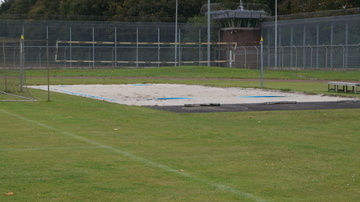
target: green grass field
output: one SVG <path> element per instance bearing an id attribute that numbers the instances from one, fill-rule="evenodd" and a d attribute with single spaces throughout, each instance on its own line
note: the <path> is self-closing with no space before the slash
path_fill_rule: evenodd
<path id="1" fill-rule="evenodd" d="M 47 91 L 31 90 L 32 94 L 39 102 L 0 102 L 0 166 L 1 172 L 0 201 L 358 201 L 360 197 L 360 124 L 360 109 L 253 112 L 213 113 L 195 114 L 178 114 L 141 107 L 120 105 L 91 99 L 56 93 L 51 93 L 51 102 L 47 102 Z M 257 71 L 216 68 L 209 68 L 180 67 L 175 69 L 168 68 L 136 70 L 52 70 L 51 84 L 109 83 L 136 83 L 157 82 L 195 84 L 221 86 L 259 87 L 259 81 L 220 80 L 216 78 L 257 78 Z M 269 71 L 266 78 L 283 79 L 314 79 L 359 81 L 359 72 L 279 71 Z M 265 83 L 265 88 L 302 91 L 312 93 L 327 93 L 326 84 L 314 82 L 299 82 L 269 81 Z M 44 71 L 29 71 L 28 84 L 45 84 Z M 215 78 L 210 80 L 190 79 L 191 78 Z M 111 77 L 132 77 L 127 79 L 109 78 Z M 10 192 L 14 192 L 13 196 L 5 196 Z M 330 93 L 344 96 L 344 93 Z M 359 96 L 351 93 L 346 96 Z"/>

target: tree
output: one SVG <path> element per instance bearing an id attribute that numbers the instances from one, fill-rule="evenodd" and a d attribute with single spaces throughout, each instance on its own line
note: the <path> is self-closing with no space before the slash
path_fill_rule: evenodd
<path id="1" fill-rule="evenodd" d="M 36 2 L 36 0 L 5 0 L 1 5 L 0 10 L 0 14 L 4 13 L 5 14 L 27 14 L 29 11 L 31 6 L 33 6 Z"/>
<path id="2" fill-rule="evenodd" d="M 335 10 L 349 8 L 360 7 L 360 1 L 356 0 L 280 0 L 279 3 L 278 8 L 279 14 L 291 14 L 298 13 L 313 12 L 327 10 Z"/>
<path id="3" fill-rule="evenodd" d="M 71 15 L 75 16 L 79 15 L 92 16 L 104 16 L 127 17 L 125 16 L 137 17 L 141 16 L 143 19 L 148 20 L 151 18 L 159 19 L 164 18 L 175 18 L 175 0 L 50 0 L 4 0 L 0 7 L 0 14 L 32 14 L 29 16 L 44 15 L 56 15 L 67 16 Z M 287 14 L 339 9 L 348 8 L 360 7 L 360 0 L 278 0 L 278 14 L 280 15 Z M 178 15 L 180 19 L 188 19 L 200 14 L 200 8 L 205 4 L 207 4 L 207 0 L 178 0 L 179 6 L 179 11 Z M 275 10 L 275 0 L 243 0 L 243 3 L 259 3 L 266 4 L 271 10 L 273 15 Z M 238 0 L 211 0 L 211 3 L 238 3 Z"/>

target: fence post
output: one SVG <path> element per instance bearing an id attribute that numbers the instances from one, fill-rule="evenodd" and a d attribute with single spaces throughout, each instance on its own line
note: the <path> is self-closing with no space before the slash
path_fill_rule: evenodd
<path id="1" fill-rule="evenodd" d="M 284 63 L 284 49 L 280 44 L 279 46 L 281 50 L 281 64 L 280 64 L 283 69 Z"/>
<path id="2" fill-rule="evenodd" d="M 6 56 L 5 47 L 5 43 L 3 42 L 2 44 L 3 48 L 2 46 L 3 55 L 3 59 L 4 69 L 6 66 Z"/>
<path id="3" fill-rule="evenodd" d="M 70 48 L 69 46 L 70 51 L 69 49 L 70 56 L 69 54 L 70 64 L 69 63 L 70 67 L 71 69 L 72 67 L 72 61 L 71 63 L 72 59 L 72 43 L 69 44 Z M 69 31 L 70 32 L 69 35 L 70 33 L 69 39 L 70 37 L 70 41 L 72 41 L 72 27 L 70 26 Z"/>
<path id="4" fill-rule="evenodd" d="M 92 49 L 90 46 L 88 54 L 89 66 L 90 69 L 91 64 L 90 60 L 91 62 L 91 49 Z"/>
<path id="5" fill-rule="evenodd" d="M 330 69 L 334 68 L 333 67 L 333 46 L 334 30 L 334 25 L 335 24 L 331 23 L 331 31 L 330 35 L 331 33 L 330 40 Z"/>
<path id="6" fill-rule="evenodd" d="M 92 44 L 94 45 L 92 45 L 93 47 L 92 57 L 93 59 L 93 68 L 95 68 L 95 43 Z M 96 28 L 92 27 L 92 36 L 93 34 L 92 38 L 93 42 L 94 42 L 95 42 L 95 29 Z"/>
<path id="7" fill-rule="evenodd" d="M 260 43 L 260 53 L 261 61 L 260 80 L 260 84 L 262 88 L 264 86 L 264 82 L 263 79 L 264 81 L 263 71 L 264 67 L 263 69 L 263 42 L 264 40 L 261 36 Z"/>
<path id="8" fill-rule="evenodd" d="M 158 54 L 157 52 L 158 58 L 158 67 L 160 67 L 160 46 L 161 38 L 160 33 L 161 35 L 160 28 L 159 26 L 158 28 Z"/>
<path id="9" fill-rule="evenodd" d="M 24 44 L 25 46 L 24 41 L 24 29 L 20 38 L 20 92 L 23 92 L 24 83 L 25 77 L 24 72 L 24 68 L 25 64 L 24 66 L 25 61 L 24 61 L 25 59 L 24 54 L 25 56 L 24 49 L 25 51 Z"/>
<path id="10" fill-rule="evenodd" d="M 326 46 L 326 45 L 323 44 L 323 45 L 325 49 L 325 67 L 327 70 L 328 64 L 328 58 L 327 60 L 328 54 L 328 50 Z"/>
<path id="11" fill-rule="evenodd" d="M 254 47 L 256 50 L 256 63 L 257 61 L 256 67 L 258 70 L 259 66 L 259 51 L 257 47 L 258 46 L 254 46 Z"/>
<path id="12" fill-rule="evenodd" d="M 115 37 L 114 35 L 115 40 L 114 47 L 115 48 L 114 51 L 114 65 L 116 69 L 117 67 L 117 27 L 114 28 L 114 33 Z"/>
<path id="13" fill-rule="evenodd" d="M 341 44 L 339 45 L 342 47 L 343 51 L 343 58 L 342 56 L 343 62 L 343 69 L 345 69 L 345 47 Z"/>
<path id="14" fill-rule="evenodd" d="M 306 33 L 307 29 L 306 25 L 304 25 L 303 30 L 303 68 L 307 67 L 306 66 Z"/>
<path id="15" fill-rule="evenodd" d="M 313 49 L 311 45 L 309 43 L 308 45 L 310 48 L 310 67 L 312 70 L 313 64 Z"/>
<path id="16" fill-rule="evenodd" d="M 268 58 L 268 67 L 272 66 L 271 65 L 271 54 L 270 56 L 271 52 L 269 46 L 266 46 L 268 51 L 267 50 L 268 55 L 267 53 L 268 57 L 267 60 Z"/>
<path id="17" fill-rule="evenodd" d="M 295 66 L 297 69 L 297 61 L 298 51 L 296 46 L 294 44 L 293 46 L 295 49 Z"/>
<path id="18" fill-rule="evenodd" d="M 201 28 L 199 28 L 199 38 L 198 39 L 199 43 L 198 50 L 199 48 L 198 52 L 199 56 L 199 63 L 198 64 L 200 67 L 201 63 L 200 61 L 202 61 L 202 53 L 201 55 L 202 51 L 201 48 L 202 50 L 201 44 L 200 44 L 202 40 L 201 39 Z"/>
<path id="19" fill-rule="evenodd" d="M 320 36 L 319 32 L 321 31 L 319 31 L 320 27 L 319 29 L 319 24 L 317 24 L 316 29 L 316 68 L 319 68 L 319 50 Z"/>
<path id="20" fill-rule="evenodd" d="M 136 67 L 139 67 L 139 30 L 137 25 L 136 30 L 136 43 L 137 41 L 136 46 Z"/>
<path id="21" fill-rule="evenodd" d="M 244 66 L 246 70 L 247 68 L 247 51 L 245 47 L 243 45 L 242 47 L 244 50 L 244 59 L 245 61 Z"/>
<path id="22" fill-rule="evenodd" d="M 348 64 L 348 43 L 349 27 L 348 22 L 346 22 L 345 27 L 345 49 L 346 47 L 345 54 L 345 67 L 347 70 Z"/>
<path id="23" fill-rule="evenodd" d="M 178 57 L 178 66 L 181 66 L 182 56 L 181 47 L 181 43 L 180 45 L 181 41 L 181 28 L 178 28 L 178 38 L 179 36 L 178 43 L 179 41 L 178 49 L 179 47 L 178 54 L 179 54 Z"/>
<path id="24" fill-rule="evenodd" d="M 291 44 L 290 49 L 290 67 L 293 67 L 293 49 Z"/>

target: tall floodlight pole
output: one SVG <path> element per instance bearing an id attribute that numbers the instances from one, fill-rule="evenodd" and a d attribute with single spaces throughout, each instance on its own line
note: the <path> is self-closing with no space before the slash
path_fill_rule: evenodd
<path id="1" fill-rule="evenodd" d="M 275 47 L 274 54 L 275 54 L 274 57 L 274 69 L 277 69 L 278 67 L 278 53 L 277 55 L 278 49 L 278 24 L 277 20 L 278 22 L 277 12 L 278 8 L 277 10 L 277 0 L 275 0 L 275 40 L 274 49 Z"/>
<path id="2" fill-rule="evenodd" d="M 210 67 L 210 47 L 211 35 L 210 37 L 211 33 L 211 29 L 210 14 L 211 9 L 210 11 L 210 0 L 208 0 L 207 7 L 208 12 L 207 21 L 207 66 Z"/>
<path id="3" fill-rule="evenodd" d="M 175 25 L 175 49 L 174 62 L 174 66 L 177 66 L 177 50 L 178 34 L 178 0 L 176 0 L 176 10 Z"/>

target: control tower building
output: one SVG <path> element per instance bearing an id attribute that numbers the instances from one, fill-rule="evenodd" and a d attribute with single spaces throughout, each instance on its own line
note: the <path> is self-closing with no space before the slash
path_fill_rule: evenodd
<path id="1" fill-rule="evenodd" d="M 211 10 L 210 12 L 212 21 L 214 21 L 218 26 L 220 30 L 220 42 L 237 42 L 237 52 L 241 51 L 241 46 L 259 46 L 259 42 L 261 37 L 261 31 L 260 24 L 262 20 L 269 16 L 265 13 L 270 12 L 270 10 L 266 5 L 253 3 L 242 3 L 240 0 L 240 3 L 231 3 L 225 4 L 215 3 L 211 4 Z M 243 67 L 248 68 L 244 62 L 239 62 L 243 64 L 236 64 L 237 67 Z M 207 13 L 206 6 L 203 6 L 202 13 Z M 236 56 L 237 62 L 241 59 Z M 236 53 L 237 56 L 242 54 Z"/>

